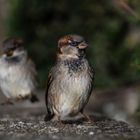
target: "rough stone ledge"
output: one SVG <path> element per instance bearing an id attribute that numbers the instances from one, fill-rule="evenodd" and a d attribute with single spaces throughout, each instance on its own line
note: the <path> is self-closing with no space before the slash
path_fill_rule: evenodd
<path id="1" fill-rule="evenodd" d="M 83 139 L 87 139 L 102 140 L 106 140 L 114 139 L 118 140 L 131 139 L 131 140 L 136 139 L 138 140 L 140 137 L 140 128 L 137 128 L 126 123 L 125 122 L 117 121 L 110 119 L 104 117 L 94 116 L 94 123 L 75 123 L 62 125 L 62 124 L 55 122 L 44 122 L 43 118 L 45 117 L 43 115 L 39 116 L 29 115 L 31 116 L 23 117 L 17 117 L 19 116 L 13 117 L 9 115 L 8 115 L 6 116 L 1 116 L 0 119 L 0 140 L 5 140 L 10 138 L 11 139 L 16 140 L 16 138 L 25 139 L 26 137 L 26 140 L 31 139 L 39 139 L 43 140 L 48 139 L 64 139 L 68 140 L 73 138 L 78 140 Z"/>

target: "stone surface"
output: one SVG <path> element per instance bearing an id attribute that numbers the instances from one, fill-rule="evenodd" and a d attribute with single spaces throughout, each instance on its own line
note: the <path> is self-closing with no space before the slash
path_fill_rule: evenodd
<path id="1" fill-rule="evenodd" d="M 104 139 L 105 137 L 109 139 L 115 139 L 119 138 L 130 139 L 139 139 L 140 133 L 140 129 L 130 125 L 124 122 L 118 121 L 99 116 L 93 116 L 94 118 L 94 123 L 89 123 L 85 122 L 81 123 L 81 122 L 69 124 L 62 124 L 58 122 L 44 122 L 44 115 L 40 114 L 33 114 L 23 115 L 24 111 L 22 111 L 20 115 L 14 114 L 5 114 L 1 115 L 0 122 L 0 139 L 7 139 L 13 137 L 13 139 L 19 138 L 36 138 L 45 139 L 46 137 L 52 139 L 57 139 L 61 138 L 65 139 L 69 139 L 73 137 L 77 139 L 83 138 L 98 139 Z"/>
<path id="2" fill-rule="evenodd" d="M 75 139 L 80 140 L 84 139 L 103 140 L 121 140 L 128 139 L 132 140 L 135 139 L 139 140 L 140 138 L 140 128 L 131 125 L 121 121 L 116 121 L 100 115 L 94 114 L 91 115 L 91 118 L 94 118 L 94 122 L 89 123 L 87 122 L 74 122 L 70 124 L 62 124 L 58 122 L 44 122 L 44 119 L 46 111 L 45 104 L 43 100 L 41 98 L 41 102 L 36 104 L 32 104 L 27 101 L 23 102 L 14 104 L 16 105 L 10 106 L 0 106 L 0 140 L 8 140 L 27 139 L 25 140 L 32 139 L 39 140 L 37 139 L 43 140 L 48 139 L 61 139 L 68 140 Z"/>

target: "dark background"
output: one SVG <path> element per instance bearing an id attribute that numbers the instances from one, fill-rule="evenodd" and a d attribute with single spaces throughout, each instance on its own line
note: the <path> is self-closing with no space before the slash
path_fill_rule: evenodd
<path id="1" fill-rule="evenodd" d="M 94 84 L 95 90 L 114 89 L 120 89 L 119 91 L 125 88 L 134 87 L 138 93 L 135 94 L 139 95 L 140 89 L 139 83 L 140 81 L 140 0 L 68 0 L 6 0 L 1 0 L 1 4 L 0 8 L 1 12 L 0 18 L 1 22 L 0 24 L 1 34 L 0 33 L 1 41 L 9 36 L 15 36 L 23 38 L 25 41 L 25 46 L 29 52 L 29 54 L 35 63 L 38 71 L 39 87 L 44 89 L 46 85 L 47 76 L 50 68 L 53 64 L 55 60 L 55 55 L 57 48 L 57 42 L 60 37 L 67 34 L 72 33 L 83 35 L 89 44 L 89 48 L 87 50 L 87 56 L 90 62 L 93 66 L 95 71 L 95 80 Z M 139 107 L 136 110 L 137 118 L 140 118 Z M 121 91 L 120 96 L 124 93 Z M 109 96 L 106 93 L 105 96 Z M 113 91 L 111 97 L 114 93 Z"/>
<path id="2" fill-rule="evenodd" d="M 10 13 L 7 19 L 6 25 L 7 29 L 7 35 L 12 36 L 18 36 L 23 38 L 26 42 L 26 46 L 32 58 L 36 62 L 36 66 L 38 70 L 41 83 L 41 86 L 44 86 L 46 79 L 47 74 L 50 67 L 53 63 L 55 59 L 55 54 L 57 46 L 57 42 L 60 37 L 66 34 L 73 33 L 79 34 L 85 37 L 89 44 L 89 47 L 87 51 L 87 56 L 94 67 L 96 73 L 95 84 L 96 87 L 109 87 L 121 85 L 130 83 L 136 81 L 140 79 L 140 57 L 139 53 L 140 49 L 140 43 L 139 39 L 140 35 L 140 19 L 139 15 L 140 11 L 140 4 L 139 0 L 127 1 L 123 4 L 123 0 L 68 0 L 27 0 L 9 0 L 10 6 Z"/>

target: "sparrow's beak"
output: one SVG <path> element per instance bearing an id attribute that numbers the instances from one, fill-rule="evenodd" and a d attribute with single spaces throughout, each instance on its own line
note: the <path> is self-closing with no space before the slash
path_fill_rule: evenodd
<path id="1" fill-rule="evenodd" d="M 88 45 L 86 42 L 81 42 L 78 46 L 79 49 L 84 49 L 89 46 Z"/>

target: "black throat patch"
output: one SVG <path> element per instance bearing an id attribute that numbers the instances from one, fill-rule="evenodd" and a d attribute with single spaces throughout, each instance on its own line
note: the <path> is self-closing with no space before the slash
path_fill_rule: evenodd
<path id="1" fill-rule="evenodd" d="M 69 73 L 74 73 L 79 72 L 85 70 L 85 63 L 83 59 L 74 59 L 72 60 L 64 60 L 63 62 L 66 67 L 68 67 Z"/>

